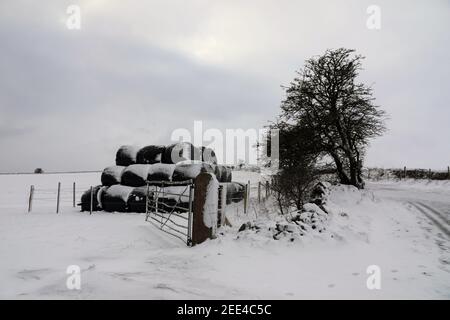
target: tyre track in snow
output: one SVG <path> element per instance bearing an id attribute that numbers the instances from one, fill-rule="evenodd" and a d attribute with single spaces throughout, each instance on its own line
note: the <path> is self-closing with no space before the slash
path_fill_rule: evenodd
<path id="1" fill-rule="evenodd" d="M 424 215 L 450 239 L 450 231 L 448 228 L 448 220 L 444 215 L 444 214 L 434 209 L 429 206 L 424 204 L 421 202 L 416 202 L 410 201 L 407 203 L 411 205 L 415 208 L 421 213 Z M 443 219 L 444 223 L 440 220 Z"/>
<path id="2" fill-rule="evenodd" d="M 447 226 L 450 223 L 448 217 L 446 217 L 444 213 L 442 213 L 426 204 L 422 202 L 417 202 L 417 204 L 418 204 L 432 212 L 441 218 L 446 224 Z"/>
<path id="3" fill-rule="evenodd" d="M 439 230 L 442 237 L 450 239 L 450 194 L 445 188 L 441 189 L 434 189 L 430 190 L 424 189 L 417 189 L 413 187 L 404 185 L 393 185 L 388 183 L 370 182 L 368 187 L 377 197 L 400 202 L 413 208 L 416 213 L 424 216 Z"/>

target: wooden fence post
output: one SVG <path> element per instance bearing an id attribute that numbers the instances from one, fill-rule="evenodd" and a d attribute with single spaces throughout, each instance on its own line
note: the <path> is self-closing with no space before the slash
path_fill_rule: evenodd
<path id="1" fill-rule="evenodd" d="M 149 207 L 148 209 L 149 193 L 149 183 L 147 182 L 146 194 L 145 201 L 146 201 L 145 205 L 146 221 L 148 221 L 149 212 L 148 211 Z"/>
<path id="2" fill-rule="evenodd" d="M 447 170 L 448 168 L 448 179 L 450 179 L 450 166 L 448 166 Z"/>
<path id="3" fill-rule="evenodd" d="M 270 189 L 269 182 L 270 181 L 266 181 L 266 191 L 265 189 L 266 193 L 266 199 L 267 199 L 269 195 L 269 190 L 270 192 L 269 187 Z"/>
<path id="4" fill-rule="evenodd" d="M 160 190 L 158 186 L 155 186 L 155 212 L 158 216 L 159 212 L 158 213 L 159 208 L 158 204 L 159 202 L 159 194 Z M 161 225 L 163 222 L 162 217 L 162 213 L 160 218 L 161 220 Z"/>
<path id="5" fill-rule="evenodd" d="M 262 202 L 261 201 L 261 182 L 258 182 L 258 203 Z"/>
<path id="6" fill-rule="evenodd" d="M 93 193 L 93 188 L 91 185 L 90 190 L 90 215 L 92 215 L 93 209 L 93 197 L 94 191 Z"/>
<path id="7" fill-rule="evenodd" d="M 194 188 L 193 185 L 190 185 L 189 188 L 189 203 L 188 222 L 188 231 L 187 244 L 190 248 L 193 244 L 192 239 L 192 234 L 193 234 L 192 230 L 193 212 L 193 192 Z"/>
<path id="8" fill-rule="evenodd" d="M 75 209 L 76 205 L 76 184 L 77 183 L 73 182 L 73 206 Z"/>
<path id="9" fill-rule="evenodd" d="M 219 204 L 220 204 L 218 212 L 218 220 L 217 227 L 223 226 L 225 224 L 226 212 L 226 207 L 227 205 L 226 200 L 227 188 L 225 184 L 222 184 L 219 188 Z"/>
<path id="10" fill-rule="evenodd" d="M 60 203 L 60 199 L 61 183 L 59 182 L 58 181 L 57 197 L 57 204 L 56 211 L 57 215 L 59 213 Z"/>
<path id="11" fill-rule="evenodd" d="M 244 197 L 243 201 L 244 209 L 244 214 L 248 213 L 247 212 L 247 204 L 248 198 L 247 200 L 248 195 L 248 191 L 247 190 L 248 186 L 247 183 L 244 187 Z"/>
<path id="12" fill-rule="evenodd" d="M 34 185 L 31 185 L 30 190 L 29 199 L 28 208 L 28 212 L 31 212 L 32 208 L 32 204 L 34 193 Z"/>
<path id="13" fill-rule="evenodd" d="M 429 170 L 429 174 L 428 175 L 430 181 L 432 178 L 432 172 L 430 168 Z"/>
<path id="14" fill-rule="evenodd" d="M 404 170 L 404 179 L 408 178 L 407 177 L 407 170 L 405 165 Z"/>
<path id="15" fill-rule="evenodd" d="M 246 206 L 247 204 L 246 213 L 248 213 L 249 206 L 250 204 L 250 200 L 251 186 L 250 180 L 248 180 L 247 187 L 248 185 L 247 190 L 247 201 Z"/>

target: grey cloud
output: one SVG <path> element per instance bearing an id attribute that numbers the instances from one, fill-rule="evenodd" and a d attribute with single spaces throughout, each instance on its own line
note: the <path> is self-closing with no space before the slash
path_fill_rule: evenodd
<path id="1" fill-rule="evenodd" d="M 38 158 L 42 166 L 58 169 L 94 169 L 108 164 L 117 145 L 125 143 L 167 143 L 173 129 L 181 127 L 192 128 L 193 120 L 204 120 L 206 127 L 229 128 L 255 128 L 274 118 L 279 112 L 279 104 L 284 95 L 279 86 L 288 84 L 307 57 L 321 53 L 327 48 L 343 46 L 354 48 L 367 57 L 361 77 L 365 83 L 374 83 L 376 101 L 391 114 L 388 135 L 372 143 L 367 160 L 370 165 L 398 166 L 408 161 L 414 166 L 425 165 L 433 167 L 444 167 L 450 158 L 450 149 L 444 147 L 450 134 L 447 123 L 450 116 L 448 87 L 450 83 L 448 32 L 450 25 L 449 3 L 445 1 L 424 4 L 418 1 L 378 1 L 382 11 L 382 30 L 372 32 L 365 27 L 367 1 L 350 1 L 345 5 L 327 1 L 311 2 L 293 1 L 220 1 L 214 2 L 186 1 L 78 1 L 84 11 L 82 30 L 71 32 L 64 28 L 65 7 L 72 1 L 18 1 L 6 0 L 0 4 L 0 135 L 0 149 L 8 149 L 13 157 L 0 159 L 0 171 L 33 169 Z M 35 155 L 33 160 L 21 156 L 27 147 Z M 80 160 L 79 153 L 89 153 L 92 157 Z M 40 141 L 46 141 L 38 148 L 34 146 Z M 416 144 L 404 143 L 414 138 Z"/>

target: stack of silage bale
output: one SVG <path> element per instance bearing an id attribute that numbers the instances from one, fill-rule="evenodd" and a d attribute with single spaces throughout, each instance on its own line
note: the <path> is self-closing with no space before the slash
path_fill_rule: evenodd
<path id="1" fill-rule="evenodd" d="M 241 184 L 232 182 L 232 173 L 229 167 L 218 164 L 216 156 L 212 149 L 205 147 L 198 148 L 189 143 L 184 142 L 166 146 L 152 145 L 141 148 L 133 146 L 121 146 L 116 154 L 116 165 L 108 167 L 103 171 L 101 178 L 102 185 L 93 188 L 93 211 L 103 210 L 113 212 L 145 212 L 145 202 L 148 182 L 150 194 L 155 191 L 155 185 L 159 185 L 164 182 L 180 182 L 194 179 L 202 172 L 208 172 L 214 174 L 219 182 L 223 183 L 227 190 L 227 203 L 239 201 L 243 196 Z M 90 189 L 83 194 L 81 201 L 81 211 L 90 211 Z M 182 193 L 187 188 L 178 186 L 167 187 L 173 193 Z M 175 203 L 177 199 L 172 196 L 167 196 L 167 199 L 161 199 L 169 205 Z M 188 197 L 184 193 L 181 202 L 188 202 Z"/>

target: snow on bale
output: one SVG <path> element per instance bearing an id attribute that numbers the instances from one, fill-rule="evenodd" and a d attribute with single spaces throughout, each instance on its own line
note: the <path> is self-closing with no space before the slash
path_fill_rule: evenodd
<path id="1" fill-rule="evenodd" d="M 188 142 L 183 142 L 181 143 L 173 144 L 166 147 L 165 151 L 162 158 L 162 162 L 168 164 L 176 164 L 183 161 L 190 160 L 195 160 L 199 161 L 202 159 L 201 154 L 201 150 L 197 148 Z"/>
<path id="2" fill-rule="evenodd" d="M 120 185 L 113 185 L 102 192 L 101 199 L 102 209 L 106 211 L 113 212 L 127 212 L 127 206 L 128 200 L 130 196 L 134 189 L 134 188 L 126 186 Z"/>
<path id="3" fill-rule="evenodd" d="M 149 164 L 160 163 L 165 150 L 165 146 L 155 145 L 152 145 L 141 148 L 137 154 L 136 161 L 137 164 Z"/>
<path id="4" fill-rule="evenodd" d="M 198 161 L 185 161 L 177 164 L 174 171 L 172 178 L 173 181 L 183 181 L 187 180 L 194 179 L 202 172 L 206 172 L 214 174 L 214 167 L 209 164 Z"/>
<path id="5" fill-rule="evenodd" d="M 149 181 L 171 181 L 176 165 L 174 164 L 170 164 L 158 163 L 150 166 L 149 169 L 147 179 Z"/>
<path id="6" fill-rule="evenodd" d="M 219 182 L 223 183 L 230 182 L 232 181 L 231 169 L 225 166 L 221 165 L 216 165 L 214 168 L 214 172 Z"/>
<path id="7" fill-rule="evenodd" d="M 245 185 L 241 183 L 233 182 L 229 182 L 231 183 L 225 183 L 226 189 L 226 203 L 229 204 L 233 202 L 239 202 L 243 200 L 244 198 L 245 189 Z"/>
<path id="8" fill-rule="evenodd" d="M 213 149 L 202 146 L 201 149 L 202 161 L 208 163 L 216 165 L 217 163 L 217 158 L 215 153 Z"/>
<path id="9" fill-rule="evenodd" d="M 89 188 L 88 190 L 83 193 L 81 197 L 81 211 L 90 211 L 91 201 L 91 192 Z M 99 194 L 102 188 L 102 186 L 101 185 L 93 187 L 93 201 L 92 210 L 95 211 L 99 211 L 101 210 L 101 206 L 100 202 L 98 198 L 98 194 Z"/>
<path id="10" fill-rule="evenodd" d="M 147 178 L 149 170 L 151 166 L 152 165 L 139 164 L 135 164 L 129 166 L 123 171 L 121 179 L 121 184 L 125 186 L 134 187 L 138 187 L 146 185 Z"/>
<path id="11" fill-rule="evenodd" d="M 101 181 L 103 186 L 110 186 L 121 183 L 121 175 L 125 168 L 124 166 L 110 166 L 103 170 L 101 177 Z"/>
<path id="12" fill-rule="evenodd" d="M 127 203 L 127 208 L 128 212 L 142 213 L 146 211 L 146 203 L 145 205 L 147 190 L 147 186 L 142 187 L 134 188 L 130 195 L 129 195 Z M 149 199 L 151 200 L 153 197 L 153 195 L 155 188 L 154 186 L 149 186 L 148 190 L 149 192 Z"/>
<path id="13" fill-rule="evenodd" d="M 139 147 L 129 145 L 125 145 L 120 147 L 116 154 L 116 165 L 121 166 L 130 166 L 128 165 L 136 164 L 136 160 L 137 154 L 139 150 Z"/>

